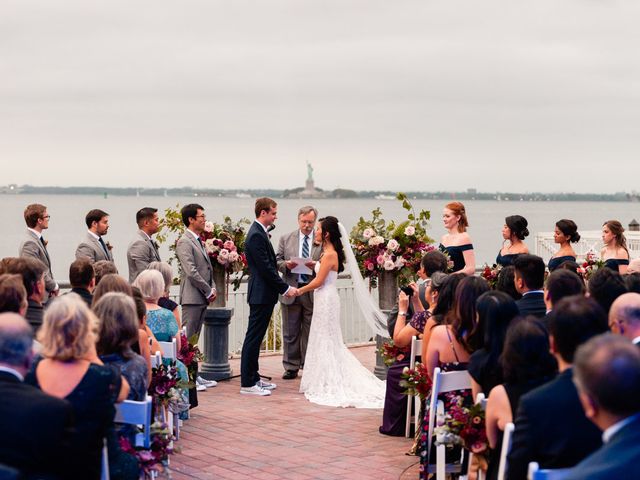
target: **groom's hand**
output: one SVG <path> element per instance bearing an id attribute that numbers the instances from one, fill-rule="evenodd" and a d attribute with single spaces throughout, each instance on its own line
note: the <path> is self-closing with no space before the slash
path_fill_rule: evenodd
<path id="1" fill-rule="evenodd" d="M 207 299 L 209 303 L 211 303 L 216 299 L 217 295 L 217 291 L 214 289 L 213 291 L 212 289 L 212 293 Z"/>
<path id="2" fill-rule="evenodd" d="M 285 297 L 289 298 L 294 297 L 298 295 L 298 289 L 294 287 L 290 287 L 284 295 Z"/>
<path id="3" fill-rule="evenodd" d="M 297 266 L 296 262 L 290 260 L 288 261 L 287 261 L 285 265 L 288 270 L 292 270 Z"/>

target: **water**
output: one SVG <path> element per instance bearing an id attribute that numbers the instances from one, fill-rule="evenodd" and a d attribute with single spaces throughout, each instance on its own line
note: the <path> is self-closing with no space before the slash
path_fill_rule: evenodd
<path id="1" fill-rule="evenodd" d="M 0 238 L 0 257 L 16 256 L 25 228 L 22 212 L 29 203 L 41 203 L 47 206 L 51 217 L 49 229 L 44 232 L 52 261 L 54 277 L 60 281 L 68 280 L 68 267 L 74 259 L 75 249 L 86 231 L 84 217 L 90 209 L 101 208 L 110 214 L 110 229 L 106 237 L 114 247 L 113 252 L 116 264 L 121 274 L 127 276 L 126 248 L 136 233 L 135 212 L 145 206 L 154 206 L 162 212 L 165 208 L 195 202 L 203 204 L 209 221 L 221 221 L 225 214 L 236 220 L 242 217 L 252 219 L 255 199 L 174 197 L 112 197 L 69 195 L 0 195 L 0 223 L 4 234 Z M 519 214 L 527 218 L 531 234 L 526 241 L 531 251 L 535 250 L 534 237 L 536 232 L 552 231 L 556 220 L 563 218 L 572 218 L 582 230 L 599 230 L 605 220 L 618 219 L 626 226 L 633 218 L 640 219 L 640 204 L 618 202 L 560 202 L 466 201 L 465 205 L 470 223 L 469 233 L 474 243 L 477 264 L 493 262 L 502 242 L 501 230 L 506 215 Z M 361 216 L 369 218 L 373 208 L 380 207 L 386 219 L 400 220 L 406 218 L 405 212 L 398 201 L 367 199 L 326 199 L 310 201 L 293 199 L 278 199 L 279 217 L 272 241 L 276 249 L 279 236 L 296 228 L 298 208 L 310 202 L 319 210 L 320 216 L 332 215 L 338 216 L 349 232 Z M 429 234 L 437 243 L 445 232 L 440 219 L 445 200 L 414 200 L 414 208 L 431 210 L 432 218 Z M 161 246 L 161 255 L 164 260 L 169 258 L 168 242 Z"/>

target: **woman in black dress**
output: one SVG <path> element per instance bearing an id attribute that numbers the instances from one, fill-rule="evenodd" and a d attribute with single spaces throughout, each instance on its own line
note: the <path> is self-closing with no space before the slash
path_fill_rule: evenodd
<path id="1" fill-rule="evenodd" d="M 519 215 L 512 215 L 505 218 L 505 223 L 502 229 L 503 245 L 496 258 L 496 263 L 504 267 L 513 264 L 513 260 L 519 255 L 529 253 L 529 249 L 523 241 L 529 234 L 527 219 Z"/>
<path id="2" fill-rule="evenodd" d="M 566 219 L 562 219 L 557 222 L 556 223 L 554 231 L 554 242 L 560 244 L 560 248 L 548 262 L 548 267 L 550 271 L 553 271 L 566 261 L 576 262 L 576 253 L 570 244 L 573 243 L 577 243 L 580 239 L 577 225 L 572 220 Z"/>
<path id="3" fill-rule="evenodd" d="M 625 275 L 629 265 L 629 252 L 626 243 L 626 238 L 624 234 L 624 228 L 620 222 L 616 220 L 609 220 L 603 224 L 602 231 L 602 238 L 604 246 L 601 252 L 601 257 L 604 262 L 604 266 Z"/>
<path id="4" fill-rule="evenodd" d="M 464 205 L 460 202 L 451 202 L 444 207 L 443 214 L 443 223 L 448 232 L 442 238 L 439 246 L 440 250 L 446 253 L 453 264 L 451 271 L 454 273 L 463 273 L 467 275 L 473 275 L 475 272 L 475 256 L 471 239 L 466 230 L 468 226 L 468 222 Z"/>

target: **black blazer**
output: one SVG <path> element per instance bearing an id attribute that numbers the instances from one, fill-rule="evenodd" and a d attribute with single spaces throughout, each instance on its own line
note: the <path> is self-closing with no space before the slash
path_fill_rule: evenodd
<path id="1" fill-rule="evenodd" d="M 600 430 L 586 418 L 575 387 L 572 381 L 572 369 L 567 369 L 551 381 L 521 397 L 517 412 L 511 450 L 508 457 L 507 480 L 526 480 L 529 462 L 535 461 L 544 469 L 552 469 L 573 467 L 602 445 Z"/>
<path id="2" fill-rule="evenodd" d="M 39 478 L 43 473 L 46 478 L 67 478 L 65 467 L 73 464 L 74 459 L 69 457 L 69 439 L 72 432 L 73 418 L 72 407 L 67 401 L 50 396 L 30 385 L 22 383 L 13 374 L 0 371 L 0 419 L 2 419 L 2 434 L 0 434 L 0 463 L 13 467 L 21 471 L 25 478 Z"/>
<path id="3" fill-rule="evenodd" d="M 633 421 L 614 434 L 606 444 L 571 470 L 565 480 L 602 480 L 636 478 L 640 461 L 640 417 L 636 416 Z"/>
<path id="4" fill-rule="evenodd" d="M 93 296 L 86 288 L 78 287 L 74 287 L 69 291 L 78 294 L 85 302 L 90 308 L 93 300 Z"/>
<path id="5" fill-rule="evenodd" d="M 277 270 L 277 265 L 276 256 L 268 235 L 259 223 L 254 221 L 248 232 L 245 243 L 245 253 L 250 272 L 248 283 L 248 304 L 276 304 L 279 294 L 283 294 L 287 291 L 289 287 L 280 276 Z"/>
<path id="6" fill-rule="evenodd" d="M 532 315 L 542 319 L 546 314 L 546 306 L 544 302 L 544 294 L 541 292 L 535 292 L 533 293 L 525 294 L 522 298 L 516 301 L 519 311 L 522 316 Z"/>

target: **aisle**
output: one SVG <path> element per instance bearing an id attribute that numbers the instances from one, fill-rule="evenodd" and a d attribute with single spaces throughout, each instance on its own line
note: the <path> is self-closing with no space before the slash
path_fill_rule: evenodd
<path id="1" fill-rule="evenodd" d="M 177 443 L 182 451 L 171 457 L 173 479 L 233 479 L 254 478 L 264 480 L 289 479 L 295 480 L 320 479 L 398 479 L 404 470 L 417 462 L 418 458 L 404 455 L 412 443 L 409 439 L 383 436 L 377 433 L 382 410 L 344 409 L 317 406 L 308 402 L 298 391 L 300 379 L 285 381 L 281 379 L 282 369 L 280 356 L 261 357 L 261 373 L 273 376 L 278 388 L 271 397 L 240 396 L 240 379 L 219 383 L 218 386 L 199 395 L 200 406 L 192 411 L 192 417 L 181 430 L 181 440 Z M 353 353 L 370 368 L 374 362 L 374 346 L 351 349 Z M 403 478 L 417 478 L 417 467 L 413 466 Z M 234 360 L 231 365 L 235 372 L 239 372 L 239 360 Z"/>

